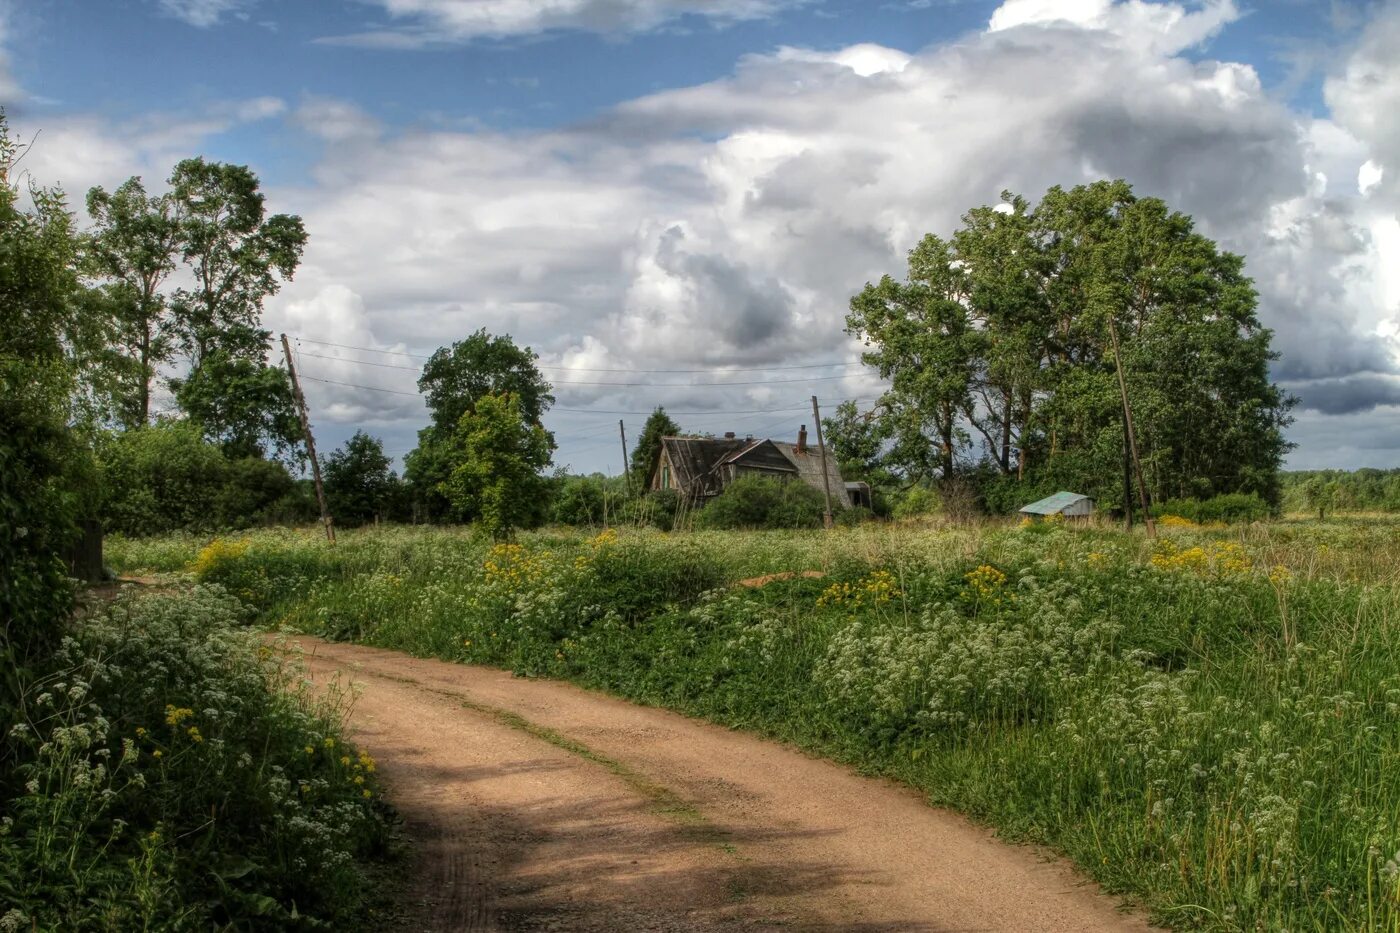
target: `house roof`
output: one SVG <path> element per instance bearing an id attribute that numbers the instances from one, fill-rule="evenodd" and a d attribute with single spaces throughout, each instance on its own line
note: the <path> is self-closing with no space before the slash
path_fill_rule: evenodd
<path id="1" fill-rule="evenodd" d="M 804 452 L 798 453 L 796 443 L 773 441 L 771 443 L 793 463 L 802 479 L 818 490 L 825 490 L 822 474 L 822 452 L 820 447 L 809 444 Z M 850 500 L 842 478 L 836 457 L 828 452 L 826 459 L 826 472 L 833 504 L 838 507 L 850 507 Z"/>
<path id="2" fill-rule="evenodd" d="M 764 458 L 774 462 L 767 466 L 772 469 L 780 462 L 791 469 L 802 479 L 819 490 L 823 489 L 820 447 L 809 444 L 801 454 L 793 443 L 764 439 L 738 438 L 673 437 L 661 438 L 661 444 L 674 471 L 676 485 L 682 489 L 694 489 L 710 494 L 719 493 L 722 483 L 716 469 L 723 465 L 767 454 Z M 848 507 L 850 503 L 835 457 L 828 453 L 827 471 L 834 506 Z"/>
<path id="3" fill-rule="evenodd" d="M 750 445 L 753 439 L 741 438 L 674 437 L 668 436 L 661 439 L 661 444 L 676 475 L 674 479 L 678 488 L 687 489 L 698 479 L 707 475 L 726 456 Z"/>
<path id="4" fill-rule="evenodd" d="M 1064 491 L 1060 491 L 1050 496 L 1022 507 L 1019 511 L 1024 514 L 1034 514 L 1045 515 L 1056 514 L 1080 501 L 1085 500 L 1093 501 L 1091 497 L 1081 494 Z"/>

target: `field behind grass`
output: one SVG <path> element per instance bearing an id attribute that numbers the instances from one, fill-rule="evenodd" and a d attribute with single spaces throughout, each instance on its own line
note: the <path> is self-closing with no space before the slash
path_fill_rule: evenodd
<path id="1" fill-rule="evenodd" d="M 1016 839 L 1039 841 L 1066 853 L 1111 890 L 1131 893 L 1173 927 L 1214 929 L 1394 929 L 1400 919 L 1400 523 L 1371 519 L 1278 522 L 1232 529 L 1166 528 L 1157 542 L 1098 526 L 864 527 L 825 533 L 691 533 L 544 531 L 498 546 L 462 529 L 386 528 L 347 533 L 331 548 L 312 531 L 263 532 L 211 541 L 192 538 L 110 543 L 109 556 L 122 572 L 190 572 L 251 604 L 266 622 L 347 640 L 573 681 L 779 738 L 917 786 L 934 802 L 961 809 Z M 824 575 L 778 577 L 753 586 L 754 578 L 805 570 Z"/>

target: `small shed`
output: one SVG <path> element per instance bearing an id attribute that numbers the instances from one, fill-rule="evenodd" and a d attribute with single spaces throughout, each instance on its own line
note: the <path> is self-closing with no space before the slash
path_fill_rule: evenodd
<path id="1" fill-rule="evenodd" d="M 1061 515 L 1067 517 L 1086 517 L 1092 515 L 1094 508 L 1094 500 L 1085 495 L 1064 491 L 1060 491 L 1050 496 L 1027 505 L 1019 510 L 1022 515 L 1044 517 L 1054 515 Z"/>

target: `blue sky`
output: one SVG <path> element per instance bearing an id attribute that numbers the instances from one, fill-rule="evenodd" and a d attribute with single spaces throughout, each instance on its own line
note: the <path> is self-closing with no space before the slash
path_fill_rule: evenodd
<path id="1" fill-rule="evenodd" d="M 317 424 L 331 445 L 362 425 L 405 452 L 424 417 L 412 390 L 414 356 L 484 326 L 535 346 L 559 383 L 560 461 L 581 469 L 616 469 L 615 421 L 662 401 L 694 429 L 795 433 L 807 396 L 870 398 L 879 392 L 841 328 L 846 299 L 868 279 L 900 270 L 902 254 L 923 231 L 948 232 L 959 214 L 1010 187 L 1033 198 L 1050 185 L 1117 175 L 1191 213 L 1211 236 L 1246 256 L 1283 356 L 1275 375 L 1303 399 L 1293 431 L 1295 466 L 1396 465 L 1399 459 L 1400 226 L 1400 2 L 1170 0 L 563 0 L 548 7 L 525 0 L 0 0 L 0 96 L 21 134 L 39 135 L 29 170 L 76 193 L 138 173 L 157 182 L 178 158 L 195 153 L 254 166 L 275 209 L 302 214 L 312 237 L 302 269 L 266 310 L 273 329 L 365 350 L 303 344 Z"/>

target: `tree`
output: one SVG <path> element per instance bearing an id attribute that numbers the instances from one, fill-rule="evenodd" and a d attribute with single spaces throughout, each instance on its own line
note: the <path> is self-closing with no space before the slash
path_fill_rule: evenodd
<path id="1" fill-rule="evenodd" d="M 180 252 L 181 223 L 175 199 L 170 195 L 148 196 L 139 177 L 132 177 L 111 193 L 99 186 L 89 190 L 86 203 L 95 228 L 84 240 L 86 269 L 101 280 L 98 300 L 106 302 L 117 360 L 114 392 L 117 419 L 130 428 L 149 422 L 151 389 L 158 365 L 172 359 L 174 347 L 174 322 L 160 288 L 175 269 Z"/>
<path id="2" fill-rule="evenodd" d="M 833 415 L 823 419 L 824 438 L 840 465 L 842 474 L 846 479 L 868 479 L 882 472 L 883 449 L 886 441 L 885 422 L 873 411 L 861 414 L 854 400 L 846 400 L 837 406 Z"/>
<path id="3" fill-rule="evenodd" d="M 196 370 L 210 353 L 220 349 L 227 357 L 263 360 L 268 333 L 260 328 L 263 300 L 279 291 L 281 280 L 290 279 L 298 266 L 307 238 L 303 223 L 298 216 L 282 214 L 267 216 L 257 177 L 247 166 L 208 162 L 199 157 L 178 162 L 170 179 L 172 204 L 179 217 L 178 242 L 181 254 L 193 277 L 194 287 L 176 289 L 172 302 L 184 344 Z"/>
<path id="4" fill-rule="evenodd" d="M 296 270 L 307 238 L 301 218 L 283 214 L 267 216 L 257 177 L 249 168 L 195 158 L 179 162 L 172 173 L 170 198 L 178 218 L 177 242 L 195 285 L 174 290 L 171 303 L 180 339 L 192 362 L 188 376 L 171 382 L 181 408 L 205 429 L 205 436 L 221 443 L 229 457 L 262 456 L 269 446 L 281 452 L 291 449 L 298 434 L 286 373 L 266 365 L 268 332 L 261 328 L 262 305 Z"/>
<path id="5" fill-rule="evenodd" d="M 1318 474 L 1310 477 L 1303 485 L 1303 497 L 1309 508 L 1317 511 L 1319 521 L 1324 520 L 1326 512 L 1334 508 L 1338 497 L 1339 484 L 1334 480 L 1330 480 L 1324 475 Z"/>
<path id="6" fill-rule="evenodd" d="M 892 383 L 877 409 L 890 439 L 884 462 L 911 478 L 972 468 L 975 476 L 997 475 L 997 501 L 1019 498 L 1007 484 L 1077 489 L 1109 504 L 1121 502 L 1126 419 L 1117 373 L 1120 365 L 1134 416 L 1145 490 L 1154 498 L 1206 498 L 1229 493 L 1257 494 L 1275 505 L 1279 499 L 1278 468 L 1289 446 L 1282 436 L 1292 401 L 1269 380 L 1271 334 L 1256 318 L 1257 297 L 1240 257 L 1224 252 L 1158 199 L 1137 197 L 1125 181 L 1049 190 L 1037 206 L 1004 192 L 1001 205 L 971 210 L 948 241 L 930 235 L 911 253 L 907 283 L 884 279 L 853 297 L 847 328 L 873 348 L 863 357 Z M 984 442 L 980 461 L 970 446 L 973 436 Z M 1116 330 L 1121 354 L 1111 349 Z"/>
<path id="7" fill-rule="evenodd" d="M 362 431 L 357 431 L 344 445 L 325 458 L 322 469 L 324 486 L 329 509 L 337 524 L 348 527 L 369 523 L 389 512 L 397 480 L 390 468 L 391 459 L 384 453 L 382 442 Z"/>
<path id="8" fill-rule="evenodd" d="M 638 485 L 644 485 L 661 447 L 661 438 L 668 436 L 679 436 L 682 432 L 680 426 L 666 413 L 663 407 L 657 406 L 647 418 L 631 455 L 630 469 Z"/>
<path id="9" fill-rule="evenodd" d="M 462 414 L 453 437 L 451 473 L 441 490 L 461 518 L 478 522 L 495 539 L 508 537 L 515 528 L 536 523 L 542 518 L 545 480 L 541 473 L 550 464 L 554 447 L 553 435 L 524 416 L 520 401 L 508 394 L 487 394 L 477 399 L 473 409 Z"/>
<path id="10" fill-rule="evenodd" d="M 536 366 L 537 355 L 530 349 L 517 346 L 509 336 L 493 337 L 482 329 L 465 339 L 435 352 L 424 367 L 417 386 L 426 397 L 432 423 L 420 432 L 418 447 L 405 459 L 405 475 L 417 503 L 431 521 L 449 518 L 454 506 L 443 492 L 455 467 L 458 449 L 454 438 L 464 416 L 474 414 L 476 406 L 484 397 L 508 395 L 515 399 L 526 424 L 538 425 L 544 412 L 554 401 L 549 385 Z"/>
<path id="11" fill-rule="evenodd" d="M 908 282 L 900 284 L 887 275 L 876 285 L 869 285 L 852 299 L 847 322 L 848 331 L 863 339 L 869 349 L 861 358 L 892 383 L 880 405 L 890 414 L 889 428 L 896 439 L 895 449 L 908 471 L 918 476 L 934 465 L 944 479 L 954 476 L 956 454 L 965 437 L 959 421 L 970 407 L 980 334 L 973 328 L 966 303 L 969 283 L 949 243 L 930 233 L 909 253 Z M 928 437 L 935 446 L 932 457 L 922 454 Z"/>
<path id="12" fill-rule="evenodd" d="M 549 384 L 540 373 L 535 362 L 538 357 L 531 349 L 517 346 L 509 335 L 494 337 L 482 329 L 465 339 L 436 351 L 423 368 L 417 387 L 425 396 L 434 426 L 449 433 L 455 429 L 463 415 L 472 412 L 479 401 L 489 395 L 509 395 L 516 400 L 522 417 L 529 423 L 538 423 L 554 401 Z"/>
<path id="13" fill-rule="evenodd" d="M 230 356 L 220 349 L 209 356 L 185 378 L 170 381 L 177 401 L 193 423 L 199 426 L 206 438 L 219 444 L 228 458 L 263 457 L 271 452 L 287 456 L 294 449 L 302 434 L 287 373 L 281 368 L 268 366 L 258 361 Z"/>

